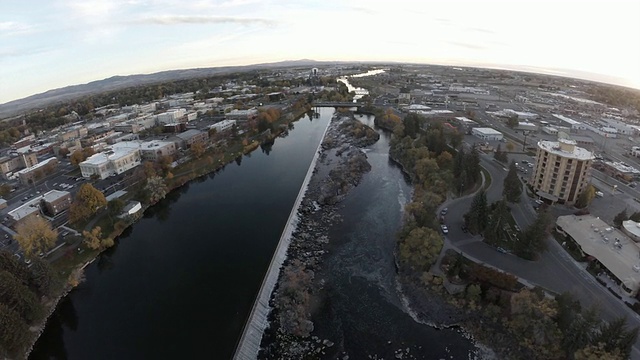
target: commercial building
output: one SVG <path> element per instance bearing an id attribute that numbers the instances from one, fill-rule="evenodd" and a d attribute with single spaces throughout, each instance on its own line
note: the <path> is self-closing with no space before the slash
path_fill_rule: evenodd
<path id="1" fill-rule="evenodd" d="M 47 214 L 54 216 L 66 210 L 70 207 L 72 200 L 71 194 L 67 191 L 51 190 L 43 195 L 42 200 L 42 204 L 46 210 Z"/>
<path id="2" fill-rule="evenodd" d="M 156 161 L 163 156 L 171 156 L 176 153 L 177 149 L 175 142 L 168 141 L 152 140 L 153 141 L 144 142 L 140 143 L 140 151 L 142 160 Z"/>
<path id="3" fill-rule="evenodd" d="M 161 114 L 157 115 L 157 119 L 158 123 L 163 124 L 168 124 L 178 122 L 186 122 L 186 109 L 174 109 Z"/>
<path id="4" fill-rule="evenodd" d="M 588 184 L 590 177 L 590 170 L 594 157 L 592 153 L 583 148 L 577 147 L 575 141 L 568 139 L 560 139 L 556 141 L 538 141 L 537 146 L 537 151 L 534 169 L 530 181 L 537 195 L 550 202 L 573 204 Z"/>
<path id="5" fill-rule="evenodd" d="M 598 163 L 596 167 L 599 170 L 614 178 L 619 179 L 625 181 L 631 181 L 636 178 L 640 177 L 640 171 L 634 167 L 627 164 L 628 163 L 620 162 L 603 161 Z"/>
<path id="6" fill-rule="evenodd" d="M 198 142 L 205 143 L 208 139 L 208 132 L 204 132 L 196 129 L 192 129 L 176 135 L 177 140 L 176 142 L 180 148 L 186 149 L 190 148 L 193 144 Z"/>
<path id="7" fill-rule="evenodd" d="M 620 286 L 621 290 L 629 296 L 636 296 L 640 287 L 640 249 L 637 243 L 620 231 L 610 226 L 599 218 L 591 215 L 569 215 L 557 217 L 556 230 L 567 237 L 567 240 L 574 241 L 585 255 L 590 256 L 601 264 Z"/>
<path id="8" fill-rule="evenodd" d="M 8 225 L 14 228 L 24 221 L 28 218 L 32 217 L 39 216 L 41 211 L 40 206 L 41 197 L 37 197 L 28 201 L 22 205 L 8 212 L 7 215 Z"/>
<path id="9" fill-rule="evenodd" d="M 235 109 L 225 114 L 226 118 L 230 120 L 244 121 L 256 119 L 258 115 L 258 110 L 254 108 L 246 110 L 239 110 Z"/>
<path id="10" fill-rule="evenodd" d="M 499 141 L 503 139 L 503 134 L 495 129 L 491 128 L 476 127 L 471 130 L 471 134 L 483 140 L 488 141 Z"/>
<path id="11" fill-rule="evenodd" d="M 31 184 L 36 181 L 40 179 L 44 176 L 48 175 L 54 172 L 57 166 L 58 162 L 56 158 L 52 157 L 30 167 L 24 169 L 17 172 L 19 179 L 21 183 L 26 185 Z"/>
<path id="12" fill-rule="evenodd" d="M 20 154 L 14 153 L 13 155 L 2 157 L 0 157 L 0 176 L 5 179 L 7 179 L 17 170 L 27 167 L 33 166 L 38 163 L 37 157 L 36 153 L 30 152 Z"/>
<path id="13" fill-rule="evenodd" d="M 585 124 L 567 117 L 559 114 L 552 114 L 553 118 L 554 117 L 560 121 L 562 126 L 566 126 L 567 127 L 573 132 L 580 130 L 587 130 L 588 127 Z"/>
<path id="14" fill-rule="evenodd" d="M 120 147 L 115 148 L 99 153 L 93 155 L 81 163 L 80 164 L 81 173 L 84 178 L 89 178 L 95 175 L 101 179 L 105 179 L 109 176 L 120 174 L 141 164 L 141 156 L 138 148 Z"/>
<path id="15" fill-rule="evenodd" d="M 216 129 L 218 133 L 231 129 L 236 123 L 236 120 L 224 120 L 210 126 L 210 129 Z"/>

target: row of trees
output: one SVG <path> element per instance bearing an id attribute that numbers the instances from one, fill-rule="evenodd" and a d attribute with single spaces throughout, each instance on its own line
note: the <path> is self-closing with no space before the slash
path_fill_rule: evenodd
<path id="1" fill-rule="evenodd" d="M 400 123 L 396 125 L 391 142 L 390 153 L 391 157 L 400 163 L 411 177 L 414 188 L 413 200 L 405 207 L 406 221 L 399 235 L 398 250 L 398 261 L 411 273 L 421 273 L 428 270 L 440 252 L 443 242 L 435 212 L 450 191 L 458 192 L 461 187 L 466 186 L 472 188 L 480 178 L 479 155 L 474 151 L 468 154 L 461 149 L 456 151 L 461 142 L 459 134 L 445 132 L 441 124 L 436 123 L 423 130 L 421 124 L 425 121 L 419 116 L 411 113 Z M 387 111 L 388 119 L 393 119 L 393 114 Z"/>
<path id="2" fill-rule="evenodd" d="M 37 258 L 33 259 L 30 267 L 6 251 L 0 251 L 0 356 L 4 358 L 18 358 L 32 339 L 32 333 L 28 328 L 41 318 L 44 310 L 41 299 L 52 296 L 59 284 L 59 279 L 54 277 L 54 273 L 47 262 Z"/>

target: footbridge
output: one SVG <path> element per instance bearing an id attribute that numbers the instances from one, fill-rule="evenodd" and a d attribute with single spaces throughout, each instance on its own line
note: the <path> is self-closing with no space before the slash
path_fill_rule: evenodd
<path id="1" fill-rule="evenodd" d="M 362 103 L 348 102 L 315 102 L 311 105 L 314 107 L 333 107 L 337 108 L 342 107 L 355 107 L 359 108 L 364 106 L 366 105 Z"/>

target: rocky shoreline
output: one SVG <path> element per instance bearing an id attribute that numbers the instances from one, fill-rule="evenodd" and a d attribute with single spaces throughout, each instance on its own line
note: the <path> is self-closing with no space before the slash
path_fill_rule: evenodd
<path id="1" fill-rule="evenodd" d="M 277 286 L 271 297 L 270 303 L 272 308 L 269 318 L 270 325 L 264 333 L 259 358 L 297 359 L 309 356 L 325 356 L 332 352 L 335 343 L 328 339 L 322 339 L 311 335 L 313 328 L 311 314 L 322 306 L 322 295 L 323 281 L 313 278 L 319 269 L 329 241 L 328 232 L 331 225 L 341 221 L 340 216 L 337 211 L 350 190 L 359 184 L 362 178 L 371 168 L 366 155 L 360 148 L 374 144 L 379 138 L 379 133 L 355 119 L 352 113 L 341 113 L 337 112 L 331 122 L 321 146 L 321 153 L 315 168 L 304 199 L 298 211 L 299 220 L 296 229 L 292 235 L 287 258 L 281 270 Z"/>

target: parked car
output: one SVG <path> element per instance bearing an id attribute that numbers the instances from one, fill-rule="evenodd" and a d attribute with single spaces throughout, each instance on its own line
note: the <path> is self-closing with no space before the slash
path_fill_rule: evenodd
<path id="1" fill-rule="evenodd" d="M 448 234 L 448 229 L 447 225 L 441 225 L 442 232 L 445 234 Z"/>
<path id="2" fill-rule="evenodd" d="M 504 248 L 500 247 L 498 247 L 497 250 L 499 252 L 506 254 L 507 252 Z"/>
<path id="3" fill-rule="evenodd" d="M 595 194 L 597 197 L 603 197 L 604 195 L 604 193 L 600 191 L 596 191 Z"/>
<path id="4" fill-rule="evenodd" d="M 443 215 L 443 216 L 447 214 L 448 212 L 448 208 L 445 208 L 441 210 L 441 215 Z"/>

